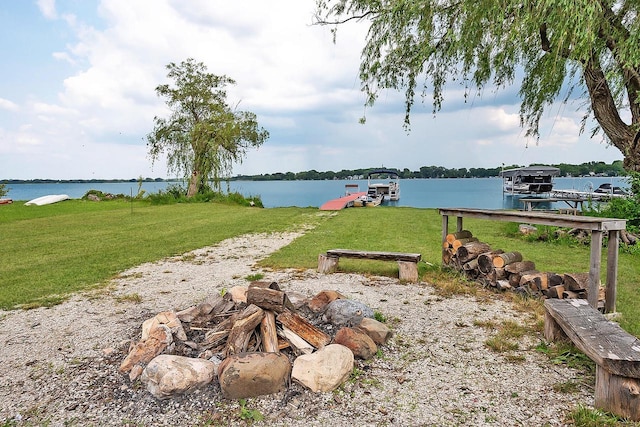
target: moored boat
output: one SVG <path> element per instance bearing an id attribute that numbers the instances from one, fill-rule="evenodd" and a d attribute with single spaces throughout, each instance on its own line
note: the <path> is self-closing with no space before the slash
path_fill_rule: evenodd
<path id="1" fill-rule="evenodd" d="M 395 171 L 386 169 L 377 169 L 369 172 L 367 176 L 368 182 L 368 187 L 367 194 L 373 201 L 381 196 L 380 202 L 387 201 L 398 201 L 400 198 L 399 174 Z M 371 181 L 380 175 L 383 175 L 391 179 L 387 182 L 379 182 Z"/>
<path id="2" fill-rule="evenodd" d="M 548 193 L 553 190 L 553 178 L 560 175 L 560 168 L 545 166 L 531 166 L 529 167 L 515 168 L 500 171 L 500 175 L 503 179 L 503 192 L 511 194 L 535 194 Z"/>
<path id="3" fill-rule="evenodd" d="M 382 203 L 383 199 L 383 195 L 380 195 L 373 197 L 369 195 L 364 195 L 359 197 L 353 201 L 353 207 L 374 207 L 378 206 Z"/>

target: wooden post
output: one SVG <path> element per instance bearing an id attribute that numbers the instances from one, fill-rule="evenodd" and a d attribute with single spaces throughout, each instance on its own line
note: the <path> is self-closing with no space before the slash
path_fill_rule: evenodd
<path id="1" fill-rule="evenodd" d="M 618 259 L 619 231 L 613 230 L 608 233 L 607 277 L 606 279 L 605 302 L 605 313 L 610 313 L 615 312 L 616 308 L 617 280 L 618 264 Z"/>
<path id="2" fill-rule="evenodd" d="M 417 263 L 408 261 L 401 261 L 397 261 L 399 269 L 399 279 L 402 281 L 412 282 L 413 283 L 418 282 L 419 276 L 417 267 Z"/>
<path id="3" fill-rule="evenodd" d="M 601 259 L 602 237 L 602 231 L 596 230 L 592 230 L 591 237 L 589 283 L 587 298 L 590 306 L 597 310 L 598 306 L 599 285 L 600 279 Z"/>
<path id="4" fill-rule="evenodd" d="M 640 421 L 640 380 L 636 378 L 632 378 L 616 375 L 609 372 L 603 367 L 596 365 L 596 375 L 595 398 L 594 406 L 599 409 L 609 412 L 632 421 Z"/>
<path id="5" fill-rule="evenodd" d="M 325 254 L 320 254 L 318 257 L 318 271 L 325 274 L 330 273 L 337 271 L 338 266 L 339 258 L 326 256 Z"/>
<path id="6" fill-rule="evenodd" d="M 457 227 L 456 231 L 459 232 L 463 230 L 463 218 L 462 216 L 458 216 L 457 219 Z"/>
<path id="7" fill-rule="evenodd" d="M 448 233 L 448 216 L 446 215 L 442 215 L 442 243 L 446 242 L 446 237 Z M 442 266 L 443 266 L 447 265 L 450 260 L 451 259 L 447 260 L 447 253 L 446 249 L 442 249 Z"/>

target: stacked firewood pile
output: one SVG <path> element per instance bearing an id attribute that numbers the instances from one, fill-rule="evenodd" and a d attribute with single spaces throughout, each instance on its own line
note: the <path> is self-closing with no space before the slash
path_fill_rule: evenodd
<path id="1" fill-rule="evenodd" d="M 443 244 L 443 263 L 462 272 L 469 278 L 484 286 L 503 291 L 510 290 L 528 296 L 535 296 L 543 298 L 575 298 L 586 299 L 589 280 L 589 273 L 563 273 L 541 272 L 537 270 L 534 262 L 530 260 L 523 260 L 522 254 L 516 251 L 506 252 L 501 249 L 493 249 L 486 243 L 480 241 L 467 230 L 448 234 Z M 600 288 L 599 301 L 604 302 L 604 289 Z"/>

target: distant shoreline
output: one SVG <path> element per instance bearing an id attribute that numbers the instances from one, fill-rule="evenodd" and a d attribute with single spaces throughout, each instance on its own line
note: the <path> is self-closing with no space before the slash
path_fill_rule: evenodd
<path id="1" fill-rule="evenodd" d="M 221 181 L 320 181 L 333 180 L 353 180 L 366 179 L 368 172 L 377 168 L 342 170 L 337 172 L 331 171 L 319 172 L 315 170 L 303 171 L 295 173 L 291 172 L 281 173 L 282 172 L 255 175 L 239 175 L 221 179 Z M 400 179 L 458 178 L 482 178 L 499 177 L 501 170 L 522 167 L 521 165 L 503 165 L 502 167 L 490 168 L 446 168 L 439 166 L 422 166 L 419 170 L 411 171 L 406 168 L 402 170 L 394 168 L 387 169 L 397 172 Z M 559 168 L 561 177 L 574 177 L 587 176 L 610 177 L 627 176 L 626 172 L 622 166 L 622 161 L 615 161 L 610 164 L 602 162 L 591 162 L 578 165 L 563 164 L 553 165 L 545 165 Z M 50 184 L 61 183 L 66 184 L 77 183 L 82 184 L 103 183 L 187 182 L 183 178 L 143 178 L 139 177 L 127 179 L 0 179 L 0 184 Z"/>

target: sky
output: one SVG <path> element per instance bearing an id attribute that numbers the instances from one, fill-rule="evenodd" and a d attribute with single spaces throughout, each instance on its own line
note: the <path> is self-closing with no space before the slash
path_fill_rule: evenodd
<path id="1" fill-rule="evenodd" d="M 297 172 L 308 170 L 333 171 L 378 167 L 418 170 L 422 166 L 442 166 L 448 168 L 491 168 L 506 165 L 551 164 L 622 160 L 619 150 L 579 132 L 581 116 L 578 103 L 554 106 L 542 117 L 540 141 L 528 140 L 519 126 L 517 86 L 497 92 L 487 88 L 482 95 L 465 102 L 460 91 L 448 90 L 443 109 L 434 116 L 430 102 L 416 102 L 409 132 L 403 126 L 404 113 L 403 94 L 392 91 L 383 92 L 375 106 L 364 109 L 365 98 L 359 87 L 358 68 L 367 28 L 363 22 L 340 27 L 335 44 L 329 28 L 312 25 L 315 0 L 241 0 L 0 0 L 0 179 L 98 179 L 171 178 L 164 157 L 153 163 L 148 155 L 146 137 L 153 129 L 154 117 L 168 117 L 167 107 L 154 91 L 158 85 L 168 83 L 166 65 L 192 58 L 205 64 L 212 74 L 229 76 L 237 82 L 228 91 L 228 103 L 256 114 L 260 125 L 270 132 L 270 138 L 233 167 L 233 175 Z M 366 114 L 366 124 L 358 122 Z"/>

